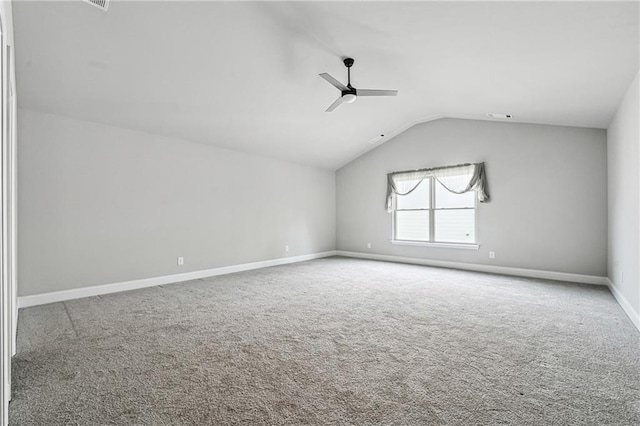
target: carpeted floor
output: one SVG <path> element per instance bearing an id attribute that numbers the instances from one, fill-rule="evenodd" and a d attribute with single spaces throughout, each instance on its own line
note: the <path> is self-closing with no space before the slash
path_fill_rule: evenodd
<path id="1" fill-rule="evenodd" d="M 10 407 L 11 425 L 234 425 L 324 424 L 347 425 L 495 425 L 640 424 L 640 336 L 606 288 L 337 257 L 20 310 L 19 351 L 13 362 L 13 400 Z"/>

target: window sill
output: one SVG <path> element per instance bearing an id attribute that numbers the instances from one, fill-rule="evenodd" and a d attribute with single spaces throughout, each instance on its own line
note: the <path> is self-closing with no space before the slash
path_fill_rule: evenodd
<path id="1" fill-rule="evenodd" d="M 456 243 L 434 242 L 411 241 L 397 240 L 390 240 L 391 244 L 398 245 L 420 246 L 423 247 L 446 248 L 462 249 L 473 250 L 479 250 L 479 244 Z"/>

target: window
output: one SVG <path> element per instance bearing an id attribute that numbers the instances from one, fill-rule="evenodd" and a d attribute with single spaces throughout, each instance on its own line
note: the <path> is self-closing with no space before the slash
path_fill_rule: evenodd
<path id="1" fill-rule="evenodd" d="M 449 191 L 433 177 L 427 177 L 412 191 L 406 195 L 396 195 L 393 212 L 394 236 L 394 241 L 404 241 L 467 244 L 476 244 L 475 214 L 476 208 L 476 191 L 471 191 L 461 194 L 456 194 Z"/>

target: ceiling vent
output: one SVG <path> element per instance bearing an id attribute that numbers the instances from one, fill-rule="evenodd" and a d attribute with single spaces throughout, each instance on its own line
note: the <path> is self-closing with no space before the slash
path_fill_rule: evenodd
<path id="1" fill-rule="evenodd" d="M 84 2 L 92 5 L 106 12 L 108 9 L 109 4 L 109 0 L 83 0 Z"/>

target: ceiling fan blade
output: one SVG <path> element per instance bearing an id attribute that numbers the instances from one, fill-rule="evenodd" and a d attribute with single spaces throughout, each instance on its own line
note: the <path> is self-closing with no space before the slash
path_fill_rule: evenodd
<path id="1" fill-rule="evenodd" d="M 365 89 L 356 89 L 356 92 L 357 96 L 396 96 L 398 92 L 397 90 L 387 90 Z"/>
<path id="2" fill-rule="evenodd" d="M 334 103 L 329 106 L 325 112 L 331 112 L 344 102 L 344 99 L 341 95 Z"/>
<path id="3" fill-rule="evenodd" d="M 321 73 L 319 75 L 339 90 L 342 91 L 346 91 L 349 89 L 348 88 L 337 80 L 327 73 Z"/>

